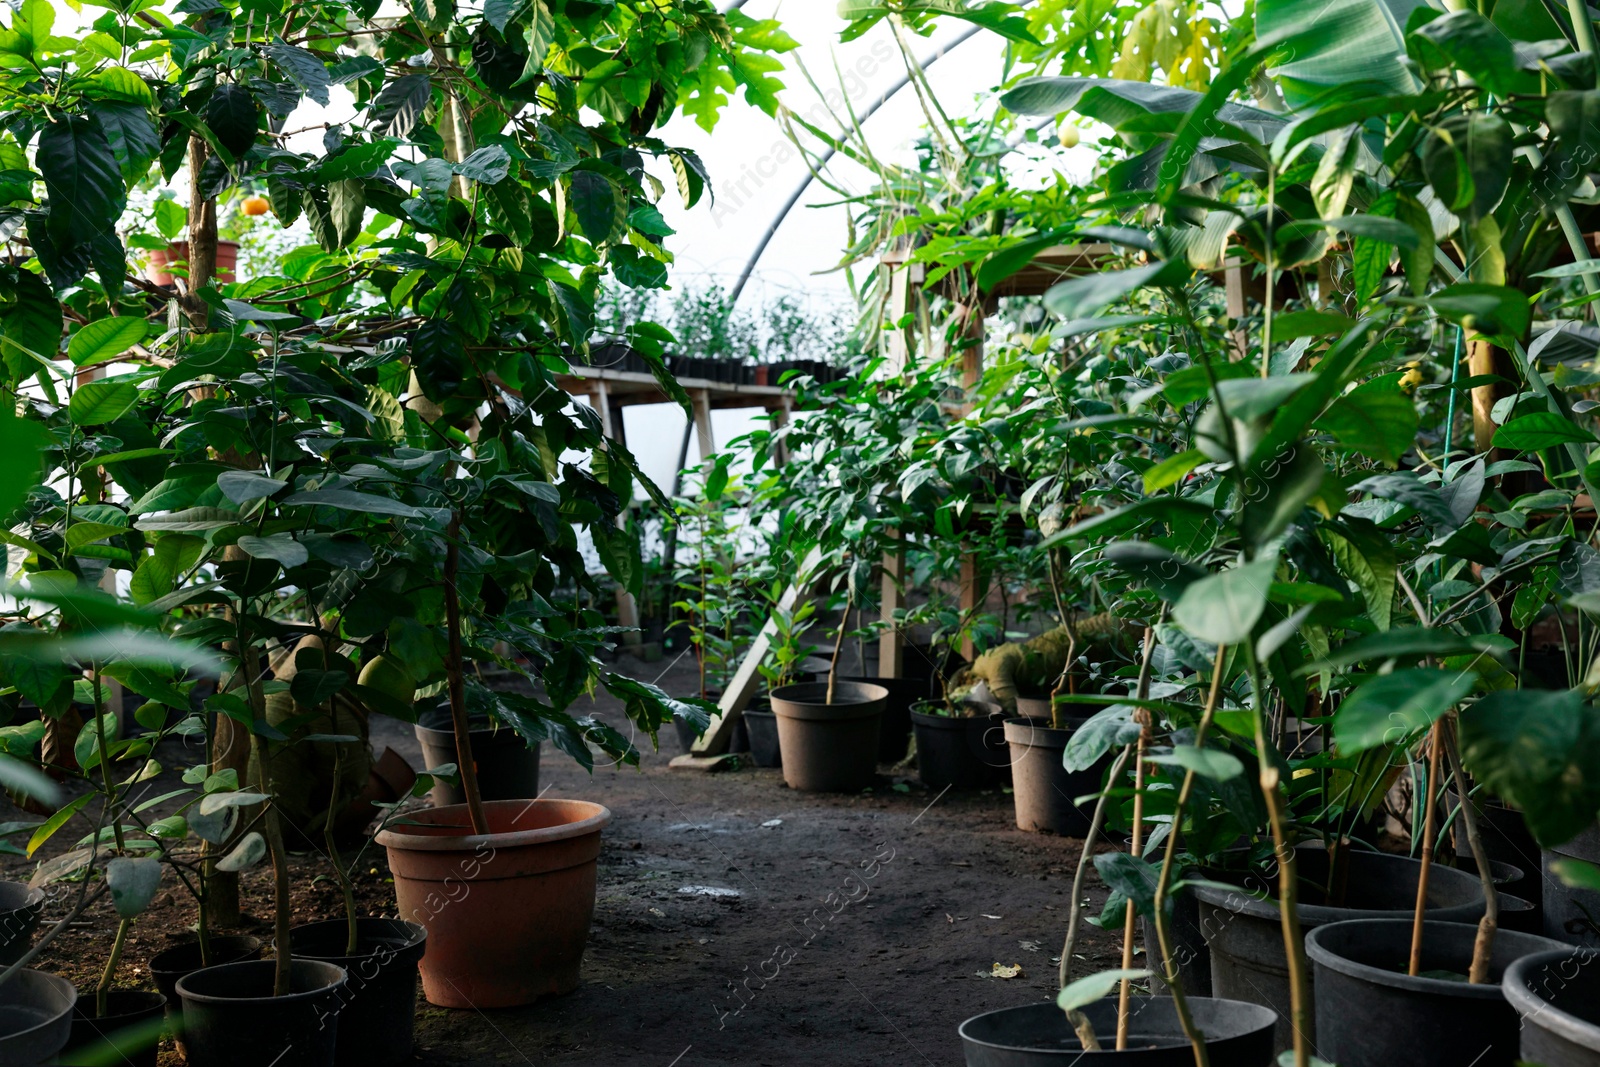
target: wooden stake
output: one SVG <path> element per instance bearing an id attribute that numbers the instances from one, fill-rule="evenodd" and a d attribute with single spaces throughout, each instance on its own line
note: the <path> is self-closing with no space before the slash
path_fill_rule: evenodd
<path id="1" fill-rule="evenodd" d="M 1434 848 L 1436 806 L 1434 800 L 1440 770 L 1442 719 L 1435 722 L 1430 732 L 1428 769 L 1423 799 L 1425 805 L 1421 863 L 1414 913 L 1414 918 L 1408 970 L 1408 975 L 1417 976 L 1420 970 L 1421 955 L 1427 898 Z"/>
<path id="2" fill-rule="evenodd" d="M 1142 827 L 1146 764 L 1145 759 L 1150 733 L 1150 715 L 1146 709 L 1139 708 L 1134 711 L 1135 720 L 1140 723 L 1141 730 L 1137 745 L 1135 768 L 1135 788 L 1131 852 L 1136 857 L 1142 856 Z M 1130 980 L 1124 979 L 1119 984 L 1119 993 L 1116 1049 L 1120 1051 L 1127 1048 L 1131 986 Z M 1128 970 L 1133 968 L 1133 952 L 1137 911 L 1131 898 L 1126 905 L 1123 936 L 1122 969 Z M 1138 699 L 1148 699 L 1151 656 L 1154 642 L 1154 629 L 1147 626 L 1144 636 L 1143 658 L 1137 691 Z"/>

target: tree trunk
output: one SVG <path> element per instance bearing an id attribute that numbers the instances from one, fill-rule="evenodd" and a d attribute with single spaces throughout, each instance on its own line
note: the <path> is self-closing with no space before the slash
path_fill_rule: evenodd
<path id="1" fill-rule="evenodd" d="M 210 151 L 203 138 L 192 135 L 189 142 L 189 166 L 191 186 L 188 244 L 189 282 L 185 308 L 195 329 L 206 329 L 209 317 L 209 307 L 194 294 L 202 287 L 211 284 L 216 274 L 218 231 L 215 199 L 203 197 L 201 189 L 201 174 Z"/>

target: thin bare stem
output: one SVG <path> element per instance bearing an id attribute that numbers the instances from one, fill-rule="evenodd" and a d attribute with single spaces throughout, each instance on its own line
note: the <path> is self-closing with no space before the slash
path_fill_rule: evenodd
<path id="1" fill-rule="evenodd" d="M 1476 811 L 1469 793 L 1469 783 L 1463 771 L 1453 728 L 1447 727 L 1442 735 L 1457 795 L 1461 803 L 1461 817 L 1478 870 L 1485 898 L 1485 912 L 1479 923 L 1469 975 L 1469 984 L 1482 984 L 1487 982 L 1494 941 L 1498 926 L 1499 896 L 1493 880 L 1492 864 L 1483 841 Z"/>
<path id="2" fill-rule="evenodd" d="M 1114 762 L 1107 777 L 1107 787 L 1097 800 L 1090 827 L 1083 843 L 1073 882 L 1068 925 L 1061 953 L 1058 971 L 1058 988 L 1065 988 L 1069 980 L 1072 955 L 1075 947 L 1082 909 L 1081 905 L 1084 882 L 1103 823 L 1111 787 L 1119 780 L 1134 749 L 1132 744 L 1124 747 Z M 1101 1047 L 1089 1020 L 1082 1012 L 1075 1009 L 1066 1013 L 1085 1050 L 1099 1051 Z"/>
<path id="3" fill-rule="evenodd" d="M 1422 801 L 1425 805 L 1421 863 L 1414 910 L 1414 917 L 1408 968 L 1409 976 L 1418 976 L 1420 969 L 1424 923 L 1431 869 L 1435 848 L 1436 824 L 1436 810 L 1435 795 L 1438 786 L 1442 745 L 1440 740 L 1442 719 L 1435 722 L 1430 733 L 1428 769 Z"/>
<path id="4" fill-rule="evenodd" d="M 1154 897 L 1154 918 L 1163 966 L 1163 977 L 1172 993 L 1176 1013 L 1193 1050 L 1197 1067 L 1210 1067 L 1204 1035 L 1196 1028 L 1185 997 L 1180 976 L 1174 958 L 1170 922 L 1166 914 L 1166 907 L 1185 809 L 1192 794 L 1197 772 L 1191 768 L 1186 771 L 1171 819 L 1169 835 Z M 1210 688 L 1193 744 L 1196 749 L 1202 749 L 1214 717 L 1220 694 L 1227 646 L 1218 645 Z"/>
<path id="5" fill-rule="evenodd" d="M 470 723 L 465 702 L 463 670 L 460 608 L 457 584 L 461 515 L 458 509 L 453 515 L 447 531 L 443 580 L 448 640 L 446 669 L 448 694 L 457 754 L 459 776 L 474 835 L 484 835 L 489 833 L 471 747 Z"/>
<path id="6" fill-rule="evenodd" d="M 1150 737 L 1150 719 L 1148 711 L 1142 708 L 1135 711 L 1135 718 L 1140 722 L 1141 730 L 1137 744 L 1135 770 L 1135 786 L 1131 854 L 1138 858 L 1142 854 L 1143 834 L 1143 806 L 1145 783 L 1145 756 Z M 1119 992 L 1116 1048 L 1120 1051 L 1127 1047 L 1131 982 L 1124 978 L 1119 984 Z M 1137 910 L 1130 899 L 1125 908 L 1121 967 L 1125 970 L 1132 970 Z M 1154 642 L 1154 628 L 1147 626 L 1144 636 L 1143 658 L 1137 691 L 1140 701 L 1148 698 L 1151 664 Z"/>

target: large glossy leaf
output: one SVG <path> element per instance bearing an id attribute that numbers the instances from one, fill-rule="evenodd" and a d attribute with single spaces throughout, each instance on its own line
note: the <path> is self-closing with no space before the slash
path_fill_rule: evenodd
<path id="1" fill-rule="evenodd" d="M 1301 108 L 1331 89 L 1348 89 L 1366 82 L 1374 95 L 1415 93 L 1421 86 L 1407 67 L 1402 24 L 1384 0 L 1258 0 L 1256 11 L 1256 33 L 1259 38 L 1297 37 L 1292 56 L 1270 69 L 1291 108 Z"/>
<path id="2" fill-rule="evenodd" d="M 126 191 L 121 169 L 101 124 L 88 115 L 75 115 L 48 124 L 39 136 L 36 163 L 44 178 L 50 209 L 46 230 L 59 245 L 85 245 L 90 236 L 112 230 L 126 206 Z"/>
<path id="3" fill-rule="evenodd" d="M 324 106 L 329 104 L 330 74 L 325 63 L 307 50 L 287 43 L 280 37 L 265 46 L 266 55 L 296 85 L 314 101 Z"/>
<path id="4" fill-rule="evenodd" d="M 1090 317 L 1147 285 L 1181 284 L 1188 276 L 1187 266 L 1179 262 L 1156 261 L 1141 266 L 1117 271 L 1105 271 L 1087 274 L 1058 283 L 1050 288 L 1044 296 L 1045 307 L 1061 319 L 1068 320 Z"/>
<path id="5" fill-rule="evenodd" d="M 7 287 L 4 275 L 0 275 L 0 296 L 10 295 L 10 307 L 0 318 L 0 356 L 12 380 L 23 380 L 38 372 L 42 361 L 54 360 L 58 355 L 63 325 L 61 305 L 43 278 L 33 272 L 18 269 Z"/>
<path id="6" fill-rule="evenodd" d="M 408 137 L 431 99 L 432 90 L 429 76 L 425 74 L 408 74 L 388 83 L 372 102 L 369 112 L 369 122 L 373 131 L 381 135 L 403 138 Z"/>
<path id="7" fill-rule="evenodd" d="M 207 104 L 205 118 L 206 124 L 221 146 L 238 160 L 255 142 L 259 127 L 259 109 L 254 95 L 243 86 L 226 83 L 217 86 Z"/>
<path id="8" fill-rule="evenodd" d="M 68 406 L 68 414 L 74 424 L 81 426 L 101 425 L 115 421 L 137 401 L 140 387 L 133 381 L 96 380 L 81 384 L 73 394 Z"/>
<path id="9" fill-rule="evenodd" d="M 1593 434 L 1568 419 L 1550 412 L 1534 412 L 1510 420 L 1494 431 L 1494 447 L 1522 451 L 1539 451 L 1571 442 L 1592 443 L 1596 440 Z"/>
<path id="10" fill-rule="evenodd" d="M 1460 718 L 1464 762 L 1474 778 L 1494 793 L 1521 809 L 1534 835 L 1545 848 L 1561 844 L 1593 824 L 1600 809 L 1600 714 L 1587 704 L 1581 690 L 1497 690 L 1462 711 Z"/>
<path id="11" fill-rule="evenodd" d="M 1513 161 L 1514 136 L 1510 124 L 1498 115 L 1474 112 L 1449 117 L 1431 131 L 1422 148 L 1421 158 L 1423 169 L 1440 201 L 1453 212 L 1472 223 L 1493 211 L 1504 195 L 1510 180 Z"/>
<path id="12" fill-rule="evenodd" d="M 1276 558 L 1267 558 L 1238 566 L 1190 584 L 1174 607 L 1174 617 L 1192 636 L 1214 644 L 1236 645 L 1247 639 L 1263 612 L 1277 566 Z"/>
<path id="13" fill-rule="evenodd" d="M 1470 672 L 1414 667 L 1368 678 L 1343 700 L 1334 716 L 1334 736 L 1341 755 L 1352 755 L 1375 747 L 1404 745 L 1473 692 L 1475 676 Z"/>
<path id="14" fill-rule="evenodd" d="M 96 320 L 86 324 L 73 336 L 68 346 L 68 357 L 78 367 L 100 363 L 120 355 L 145 338 L 149 325 L 145 319 L 128 316 L 121 316 Z"/>
<path id="15" fill-rule="evenodd" d="M 1392 466 L 1411 449 L 1420 420 L 1413 399 L 1401 389 L 1395 375 L 1364 384 L 1336 399 L 1313 425 L 1332 433 L 1343 446 Z"/>
<path id="16" fill-rule="evenodd" d="M 121 919 L 133 919 L 147 910 L 159 889 L 162 877 L 162 862 L 155 857 L 113 858 L 106 866 L 105 875 L 115 910 Z"/>

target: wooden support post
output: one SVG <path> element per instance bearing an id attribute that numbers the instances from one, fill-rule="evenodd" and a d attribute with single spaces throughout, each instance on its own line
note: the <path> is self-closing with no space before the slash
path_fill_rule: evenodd
<path id="1" fill-rule="evenodd" d="M 789 426 L 792 403 L 788 397 L 783 397 L 779 406 L 770 410 L 770 428 L 773 435 L 773 444 L 771 455 L 773 465 L 780 468 L 786 466 L 790 457 L 786 436 L 786 432 Z"/>
<path id="2" fill-rule="evenodd" d="M 900 678 L 903 670 L 904 636 L 896 624 L 895 613 L 902 603 L 902 587 L 905 563 L 904 547 L 898 547 L 893 551 L 884 553 L 882 564 L 881 601 L 880 618 L 885 625 L 879 639 L 879 677 Z"/>
<path id="3" fill-rule="evenodd" d="M 964 395 L 961 412 L 967 415 L 975 406 L 971 394 L 981 379 L 984 359 L 985 308 L 981 302 L 968 305 L 957 305 L 954 313 L 956 318 L 955 330 L 957 341 L 964 343 L 961 350 L 962 364 L 962 383 Z"/>
<path id="4" fill-rule="evenodd" d="M 694 416 L 694 425 L 697 433 L 700 456 L 702 462 L 707 459 L 716 451 L 710 416 L 710 395 L 708 390 L 698 389 L 691 394 Z"/>
<path id="5" fill-rule="evenodd" d="M 594 379 L 591 400 L 600 420 L 603 434 L 607 440 L 621 442 L 623 434 L 620 408 L 614 410 L 607 384 L 603 379 Z M 631 592 L 619 584 L 616 591 L 616 604 L 619 626 L 628 629 L 621 636 L 621 644 L 626 647 L 636 647 L 641 644 L 642 636 L 638 631 L 639 621 L 636 599 Z M 626 510 L 632 501 L 623 501 L 624 513 L 618 516 L 617 525 L 622 528 L 627 522 Z"/>
<path id="6" fill-rule="evenodd" d="M 902 262 L 885 264 L 880 269 L 888 271 L 888 290 L 884 316 L 889 323 L 897 323 L 914 310 L 916 304 L 914 286 L 920 285 L 924 276 L 923 264 L 908 264 Z M 889 332 L 886 337 L 887 372 L 893 376 L 901 376 L 910 368 L 915 350 L 916 326 L 912 324 Z"/>
<path id="7" fill-rule="evenodd" d="M 1224 284 L 1226 312 L 1228 317 L 1236 321 L 1243 319 L 1246 313 L 1245 265 L 1241 259 L 1229 259 L 1224 262 Z M 1229 332 L 1238 361 L 1246 358 L 1248 350 L 1248 335 L 1242 327 Z"/>
<path id="8" fill-rule="evenodd" d="M 985 591 L 981 587 L 981 574 L 976 557 L 968 545 L 963 545 L 959 583 L 959 608 L 963 622 L 968 622 L 985 599 Z M 969 633 L 963 637 L 962 654 L 969 662 L 974 659 L 975 649 Z"/>
<path id="9" fill-rule="evenodd" d="M 732 737 L 733 727 L 760 685 L 759 667 L 770 649 L 772 640 L 776 635 L 776 624 L 768 618 L 749 648 L 719 702 L 719 711 L 704 734 L 694 743 L 688 756 L 672 760 L 672 766 L 700 768 L 691 758 L 713 756 L 726 752 Z M 817 580 L 815 572 L 821 554 L 815 548 L 802 563 L 799 576 L 780 598 L 779 610 L 790 611 L 801 598 L 811 596 Z"/>

